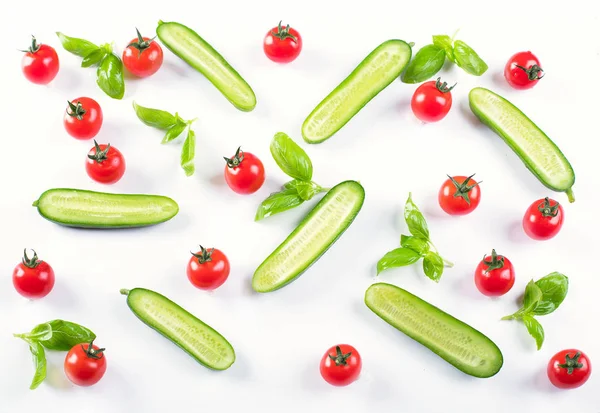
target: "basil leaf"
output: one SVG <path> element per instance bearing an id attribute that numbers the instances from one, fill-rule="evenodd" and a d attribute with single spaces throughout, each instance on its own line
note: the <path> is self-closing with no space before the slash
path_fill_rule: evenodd
<path id="1" fill-rule="evenodd" d="M 378 261 L 377 266 L 377 274 L 379 274 L 383 271 L 392 268 L 400 267 L 409 265 L 414 263 L 420 259 L 421 255 L 411 249 L 405 248 L 400 247 L 388 252 Z"/>
<path id="2" fill-rule="evenodd" d="M 50 326 L 52 332 L 51 337 L 39 340 L 39 343 L 49 350 L 66 351 L 70 350 L 75 345 L 83 343 L 88 343 L 95 339 L 96 335 L 90 330 L 82 326 L 72 322 L 61 320 L 53 320 L 35 327 L 30 334 L 35 334 L 46 329 Z"/>
<path id="3" fill-rule="evenodd" d="M 122 99 L 124 95 L 125 89 L 123 74 L 123 65 L 121 59 L 112 53 L 110 53 L 102 60 L 97 70 L 97 84 L 109 97 L 116 99 Z"/>
<path id="4" fill-rule="evenodd" d="M 401 235 L 401 239 L 400 244 L 403 248 L 408 248 L 422 255 L 426 255 L 430 248 L 428 242 L 420 238 L 412 236 Z"/>
<path id="5" fill-rule="evenodd" d="M 161 144 L 165 144 L 175 139 L 180 136 L 187 126 L 187 124 L 186 123 L 179 120 L 177 120 L 177 123 L 168 130 L 165 135 L 162 141 L 161 140 Z"/>
<path id="6" fill-rule="evenodd" d="M 409 63 L 401 78 L 404 83 L 409 83 L 413 84 L 422 82 L 434 76 L 443 66 L 446 54 L 445 50 L 435 45 L 431 44 L 425 46 L 418 51 L 414 57 Z"/>
<path id="7" fill-rule="evenodd" d="M 322 188 L 311 181 L 305 182 L 307 181 L 299 181 L 296 187 L 296 190 L 298 194 L 303 200 L 307 201 L 313 198 L 318 193 L 322 192 Z"/>
<path id="8" fill-rule="evenodd" d="M 167 130 L 174 126 L 178 121 L 176 117 L 168 112 L 161 110 L 149 108 L 144 107 L 139 105 L 134 101 L 133 106 L 135 112 L 138 118 L 145 124 L 149 126 L 157 128 L 163 130 Z"/>
<path id="9" fill-rule="evenodd" d="M 456 64 L 469 74 L 480 76 L 486 72 L 489 66 L 479 57 L 475 51 L 462 41 L 456 40 L 454 43 L 454 55 Z"/>
<path id="10" fill-rule="evenodd" d="M 195 170 L 194 157 L 195 159 L 195 146 L 196 140 L 194 131 L 190 128 L 188 129 L 188 133 L 183 145 L 181 155 L 181 167 L 184 169 L 186 176 L 190 176 L 194 174 Z"/>
<path id="11" fill-rule="evenodd" d="M 542 326 L 534 317 L 529 315 L 525 315 L 522 319 L 530 335 L 536 340 L 537 350 L 540 350 L 543 344 L 545 336 L 544 330 Z"/>
<path id="12" fill-rule="evenodd" d="M 447 58 L 454 63 L 453 40 L 447 35 L 433 35 L 433 44 L 444 50 Z"/>
<path id="13" fill-rule="evenodd" d="M 86 40 L 67 36 L 60 32 L 56 32 L 57 35 L 62 44 L 63 48 L 67 51 L 78 56 L 83 57 L 88 55 L 95 50 L 99 49 L 98 46 Z"/>
<path id="14" fill-rule="evenodd" d="M 535 283 L 542 293 L 541 299 L 533 311 L 533 314 L 538 315 L 546 315 L 551 313 L 557 309 L 566 297 L 568 290 L 568 278 L 564 275 L 557 272 L 554 272 L 536 281 Z"/>
<path id="15" fill-rule="evenodd" d="M 404 216 L 410 232 L 413 235 L 424 240 L 429 240 L 429 232 L 427 224 L 424 217 L 416 205 L 412 200 L 412 195 L 410 192 L 406 203 L 404 212 Z"/>
<path id="16" fill-rule="evenodd" d="M 304 150 L 298 145 L 285 133 L 279 132 L 275 134 L 271 143 L 270 148 L 271 153 L 274 159 L 283 172 L 293 178 L 308 181 L 312 180 L 313 167 L 310 159 Z"/>
<path id="17" fill-rule="evenodd" d="M 48 323 L 37 325 L 30 333 L 22 335 L 22 339 L 23 338 L 33 341 L 46 341 L 51 339 L 53 332 L 52 326 Z"/>
<path id="18" fill-rule="evenodd" d="M 523 306 L 522 311 L 524 313 L 530 313 L 534 311 L 542 298 L 542 292 L 540 288 L 531 280 L 527 285 L 525 290 Z"/>
<path id="19" fill-rule="evenodd" d="M 425 256 L 423 262 L 423 268 L 425 275 L 434 281 L 439 282 L 443 272 L 444 267 L 444 263 L 442 258 L 436 253 L 430 250 Z"/>
<path id="20" fill-rule="evenodd" d="M 86 55 L 83 59 L 81 65 L 83 67 L 89 67 L 97 64 L 100 62 L 107 56 L 108 52 L 103 48 L 99 48 Z"/>
<path id="21" fill-rule="evenodd" d="M 34 342 L 30 344 L 30 350 L 33 357 L 33 361 L 35 366 L 35 373 L 31 383 L 30 388 L 32 390 L 36 389 L 46 378 L 46 363 L 45 350 L 39 342 Z"/>
<path id="22" fill-rule="evenodd" d="M 304 201 L 297 192 L 295 188 L 288 188 L 279 192 L 273 193 L 260 204 L 255 216 L 255 221 L 258 221 L 278 213 L 280 213 L 293 208 L 302 204 Z"/>

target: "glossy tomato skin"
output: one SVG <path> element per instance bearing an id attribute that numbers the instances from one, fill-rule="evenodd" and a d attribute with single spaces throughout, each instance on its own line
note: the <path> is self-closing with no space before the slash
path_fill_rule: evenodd
<path id="1" fill-rule="evenodd" d="M 441 83 L 439 78 L 435 81 L 429 81 L 422 84 L 416 89 L 411 100 L 411 108 L 416 117 L 423 122 L 427 123 L 439 121 L 447 115 L 452 105 L 452 96 L 451 91 L 452 87 L 447 87 L 447 83 Z"/>
<path id="2" fill-rule="evenodd" d="M 324 380 L 330 384 L 336 386 L 346 386 L 357 380 L 361 372 L 362 366 L 362 360 L 360 354 L 353 346 L 345 344 L 341 344 L 336 346 L 331 347 L 323 356 L 320 363 L 320 372 Z"/>
<path id="3" fill-rule="evenodd" d="M 79 386 L 86 387 L 94 385 L 104 376 L 107 367 L 107 363 L 104 351 L 97 346 L 92 344 L 92 352 L 89 351 L 90 344 L 85 343 L 76 345 L 67 353 L 64 364 L 64 370 L 67 377 L 72 383 Z"/>
<path id="4" fill-rule="evenodd" d="M 224 253 L 218 249 L 206 249 L 201 246 L 200 251 L 193 253 L 188 263 L 186 272 L 189 280 L 195 287 L 204 290 L 213 290 L 221 286 L 228 278 L 230 271 L 230 264 L 228 259 Z"/>
<path id="5" fill-rule="evenodd" d="M 147 37 L 143 37 L 143 41 L 147 42 L 148 46 L 140 51 L 137 47 L 131 46 L 131 44 L 139 42 L 138 38 L 132 39 L 128 46 L 123 52 L 122 58 L 124 66 L 126 67 L 129 72 L 138 77 L 143 78 L 150 76 L 157 72 L 163 64 L 163 50 L 159 43 Z"/>
<path id="6" fill-rule="evenodd" d="M 72 100 L 64 115 L 64 125 L 67 132 L 76 139 L 81 140 L 88 140 L 94 138 L 100 130 L 103 122 L 103 114 L 100 105 L 93 99 L 86 97 L 80 97 Z M 77 110 L 73 109 L 77 106 Z"/>
<path id="7" fill-rule="evenodd" d="M 579 350 L 573 349 L 567 349 L 559 352 L 552 357 L 549 362 L 547 368 L 547 374 L 552 384 L 556 387 L 562 389 L 572 389 L 580 387 L 587 382 L 592 372 L 592 365 L 587 355 Z"/>
<path id="8" fill-rule="evenodd" d="M 515 54 L 509 59 L 505 66 L 504 75 L 510 86 L 516 89 L 521 90 L 529 89 L 535 86 L 539 81 L 543 75 L 543 70 L 541 69 L 539 59 L 534 54 L 529 51 L 523 51 Z"/>
<path id="9" fill-rule="evenodd" d="M 37 45 L 34 37 L 32 47 L 23 56 L 21 64 L 23 74 L 31 83 L 43 85 L 50 83 L 56 76 L 59 70 L 59 58 L 54 48 L 46 44 Z"/>
<path id="10" fill-rule="evenodd" d="M 113 184 L 119 181 L 124 175 L 126 168 L 126 163 L 123 155 L 118 149 L 112 146 L 103 144 L 99 145 L 95 142 L 95 147 L 91 148 L 86 159 L 86 169 L 88 176 L 97 182 L 107 184 Z"/>
<path id="11" fill-rule="evenodd" d="M 507 293 L 513 286 L 515 282 L 515 273 L 513 265 L 509 259 L 501 255 L 497 255 L 494 249 L 491 255 L 487 255 L 479 263 L 475 271 L 475 282 L 476 286 L 481 293 L 489 297 L 501 296 Z"/>
<path id="12" fill-rule="evenodd" d="M 29 259 L 25 250 L 23 261 L 17 265 L 13 271 L 13 285 L 17 292 L 22 296 L 31 300 L 43 298 L 51 292 L 55 283 L 55 273 L 51 266 L 46 262 L 38 259 L 35 250 L 33 258 Z"/>
<path id="13" fill-rule="evenodd" d="M 522 223 L 525 233 L 531 238 L 535 240 L 548 240 L 556 236 L 562 227 L 564 219 L 564 212 L 562 206 L 556 201 L 549 198 L 540 199 L 531 204 L 524 215 Z"/>
<path id="14" fill-rule="evenodd" d="M 479 205 L 481 198 L 481 192 L 479 184 L 472 177 L 462 176 L 454 176 L 447 179 L 442 185 L 438 194 L 438 201 L 441 208 L 450 215 L 454 215 L 458 216 L 468 214 L 474 211 Z"/>
<path id="15" fill-rule="evenodd" d="M 242 152 L 238 147 L 238 150 L 233 158 L 228 159 L 224 172 L 226 182 L 233 191 L 239 194 L 251 194 L 257 191 L 261 188 L 265 180 L 265 172 L 263 164 L 258 157 L 248 152 Z"/>
<path id="16" fill-rule="evenodd" d="M 299 32 L 295 29 L 288 26 L 282 27 L 280 22 L 279 27 L 275 27 L 268 32 L 265 37 L 263 43 L 263 48 L 266 55 L 272 61 L 279 63 L 288 63 L 296 59 L 299 55 L 302 49 L 302 38 Z"/>

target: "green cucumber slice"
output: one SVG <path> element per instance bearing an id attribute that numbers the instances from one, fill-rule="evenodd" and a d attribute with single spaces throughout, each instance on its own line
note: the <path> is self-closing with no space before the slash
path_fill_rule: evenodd
<path id="1" fill-rule="evenodd" d="M 337 185 L 330 190 L 287 238 L 255 271 L 252 282 L 253 289 L 258 292 L 270 292 L 278 289 L 293 281 L 305 271 L 324 254 L 352 223 L 362 207 L 365 195 L 363 187 L 356 181 L 346 181 Z"/>
<path id="2" fill-rule="evenodd" d="M 359 64 L 347 78 L 343 81 L 311 112 L 302 125 L 302 135 L 305 141 L 312 144 L 320 143 L 328 139 L 338 131 L 372 99 L 392 82 L 399 77 L 411 58 L 412 50 L 410 45 L 401 40 L 388 40 L 377 47 Z"/>
<path id="3" fill-rule="evenodd" d="M 455 367 L 468 375 L 480 378 L 486 378 L 496 375 L 503 365 L 503 357 L 499 348 L 487 337 L 470 326 L 410 293 L 396 286 L 384 283 L 375 283 L 368 288 L 365 295 L 365 304 L 377 315 L 397 329 L 429 349 Z"/>
<path id="4" fill-rule="evenodd" d="M 180 23 L 160 21 L 156 31 L 159 38 L 168 49 L 202 74 L 238 109 L 244 111 L 252 111 L 256 105 L 256 97 L 252 89 L 233 67 L 208 43 L 194 31 Z"/>
<path id="5" fill-rule="evenodd" d="M 540 182 L 553 191 L 566 192 L 570 202 L 575 202 L 572 188 L 575 182 L 575 174 L 572 166 L 554 142 L 522 112 L 510 102 L 497 94 L 485 88 L 477 87 L 469 92 L 469 101 L 470 107 L 474 114 L 486 125 L 500 136 L 504 141 L 519 157 L 530 171 L 537 177 Z"/>
<path id="6" fill-rule="evenodd" d="M 175 216 L 179 210 L 178 204 L 172 199 L 164 196 L 136 194 L 116 194 L 68 188 L 56 188 L 45 191 L 32 205 L 37 208 L 40 215 L 50 221 L 61 225 L 82 228 L 117 228 L 140 227 L 158 224 L 169 220 Z"/>
<path id="7" fill-rule="evenodd" d="M 142 322 L 162 335 L 178 346 L 201 364 L 213 370 L 227 370 L 235 361 L 236 357 L 233 347 L 222 335 L 174 302 L 159 293 L 144 288 L 135 288 L 131 290 L 122 289 L 120 294 L 127 295 L 127 303 L 131 310 Z"/>

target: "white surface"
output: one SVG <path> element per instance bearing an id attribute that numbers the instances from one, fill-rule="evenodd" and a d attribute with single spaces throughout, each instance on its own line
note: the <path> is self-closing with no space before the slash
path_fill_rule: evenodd
<path id="1" fill-rule="evenodd" d="M 480 2 L 465 4 L 368 1 L 368 6 L 350 7 L 348 2 L 209 2 L 148 3 L 113 1 L 73 5 L 34 0 L 1 5 L 3 61 L 2 70 L 2 200 L 0 204 L 0 412 L 231 412 L 327 412 L 558 412 L 599 413 L 598 372 L 583 389 L 556 392 L 544 376 L 547 359 L 563 348 L 578 347 L 600 364 L 597 257 L 598 101 L 595 83 L 600 57 L 598 12 L 575 0 L 562 7 L 503 2 L 491 15 Z M 452 67 L 442 73 L 447 82 L 458 81 L 451 113 L 441 123 L 423 126 L 413 118 L 408 102 L 415 86 L 395 82 L 366 107 L 341 132 L 322 145 L 308 146 L 301 141 L 300 125 L 310 110 L 380 42 L 395 37 L 416 42 L 416 51 L 438 33 L 452 33 L 460 27 L 459 36 L 484 57 L 491 70 L 479 79 Z M 363 305 L 364 290 L 374 281 L 375 263 L 385 252 L 397 246 L 400 232 L 407 232 L 400 215 L 409 190 L 429 221 L 433 240 L 443 255 L 457 263 L 437 285 L 425 278 L 418 265 L 381 274 L 380 280 L 400 285 L 488 334 L 504 352 L 505 364 L 498 376 L 485 380 L 469 378 L 380 320 Z M 267 145 L 276 131 L 285 131 L 304 147 L 313 160 L 315 181 L 327 187 L 347 178 L 361 180 L 367 192 L 364 209 L 344 236 L 304 276 L 275 294 L 254 295 L 249 282 L 255 268 L 295 226 L 310 204 L 257 224 L 252 221 L 258 203 L 287 179 L 271 159 Z M 128 80 L 124 101 L 111 100 L 96 87 L 94 69 L 79 69 L 80 59 L 62 50 L 54 31 L 99 42 L 114 41 L 119 52 L 137 28 L 151 35 L 159 18 L 187 23 L 213 44 L 252 85 L 259 103 L 251 114 L 236 110 L 202 77 L 165 49 L 164 67 L 151 80 Z M 545 243 L 526 240 L 518 224 L 531 201 L 550 194 L 497 137 L 476 121 L 467 108 L 467 92 L 476 85 L 490 87 L 514 102 L 557 142 L 577 172 L 576 203 L 568 205 L 563 194 L 554 195 L 565 205 L 566 223 L 558 238 Z M 44 189 L 61 186 L 170 195 L 180 203 L 181 213 L 171 222 L 148 229 L 125 231 L 87 231 L 62 228 L 43 220 L 30 205 Z M 238 359 L 230 370 L 218 373 L 207 370 L 135 318 L 118 289 L 140 286 L 154 289 L 170 297 L 223 333 L 234 344 Z M 34 371 L 26 344 L 10 336 L 53 318 L 72 320 L 92 328 L 99 336 L 97 343 L 107 348 L 108 372 L 95 388 L 73 388 L 62 373 L 63 352 L 49 355 L 48 380 L 35 391 L 27 390 Z M 82 95 L 94 96 L 104 108 L 105 123 L 97 139 L 110 142 L 126 155 L 128 169 L 122 181 L 110 188 L 89 181 L 82 164 L 91 142 L 79 142 L 66 135 L 61 123 L 66 100 Z M 564 272 L 571 280 L 569 295 L 557 313 L 540 318 L 548 338 L 538 353 L 523 324 L 498 320 L 518 308 L 516 302 L 528 281 L 554 271 Z M 179 167 L 179 144 L 160 145 L 161 133 L 141 124 L 130 107 L 133 99 L 141 104 L 178 112 L 185 118 L 197 117 L 197 175 L 187 179 Z M 51 295 L 38 302 L 27 302 L 14 292 L 10 275 L 25 246 L 33 248 L 56 269 L 57 283 Z M 232 274 L 225 285 L 211 295 L 192 288 L 184 273 L 190 250 L 199 243 L 224 249 L 232 262 Z M 446 174 L 474 174 L 482 181 L 483 200 L 475 214 L 462 218 L 444 217 L 434 198 Z M 253 196 L 237 196 L 224 185 L 222 156 L 232 154 L 238 145 L 262 158 L 269 174 L 265 186 Z M 493 247 L 512 259 L 518 279 L 511 293 L 494 301 L 477 293 L 471 274 L 479 259 Z M 361 379 L 348 388 L 332 388 L 320 378 L 317 365 L 325 349 L 341 341 L 355 345 L 365 360 Z M 20 49 L 27 46 L 30 34 L 58 48 L 62 71 L 48 88 L 28 84 L 20 72 Z M 531 48 L 540 58 L 548 76 L 532 91 L 510 91 L 501 76 L 505 61 L 513 52 Z M 262 36 L 282 18 L 303 34 L 304 49 L 297 62 L 276 66 L 262 54 Z"/>

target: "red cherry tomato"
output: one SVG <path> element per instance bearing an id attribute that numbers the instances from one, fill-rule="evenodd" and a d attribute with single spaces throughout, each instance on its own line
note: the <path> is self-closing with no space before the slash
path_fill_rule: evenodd
<path id="1" fill-rule="evenodd" d="M 37 299 L 42 298 L 49 294 L 53 288 L 55 281 L 55 275 L 51 266 L 47 262 L 39 260 L 35 250 L 32 258 L 28 258 L 26 250 L 24 250 L 24 256 L 21 263 L 16 266 L 13 272 L 13 284 L 17 292 L 24 297 L 30 299 Z"/>
<path id="2" fill-rule="evenodd" d="M 187 276 L 191 283 L 197 288 L 205 290 L 213 290 L 221 286 L 228 278 L 230 271 L 230 265 L 228 259 L 223 252 L 217 249 L 212 249 L 208 250 L 200 245 L 200 251 L 192 254 L 187 266 Z"/>
<path id="3" fill-rule="evenodd" d="M 514 54 L 508 61 L 504 70 L 504 75 L 507 81 L 513 88 L 521 90 L 529 89 L 536 85 L 540 79 L 544 76 L 544 71 L 540 66 L 540 62 L 534 54 L 528 51 L 525 51 Z"/>
<path id="4" fill-rule="evenodd" d="M 450 177 L 444 182 L 439 191 L 438 200 L 441 208 L 447 213 L 451 215 L 465 215 L 470 213 L 477 208 L 480 202 L 481 195 L 479 183 L 473 180 L 474 174 L 468 177 L 464 176 L 458 176 Z"/>
<path id="5" fill-rule="evenodd" d="M 320 364 L 320 372 L 325 381 L 335 386 L 346 386 L 357 380 L 360 374 L 362 367 L 362 363 L 361 356 L 355 348 L 349 345 L 344 344 L 340 344 L 329 349 L 322 358 Z"/>
<path id="6" fill-rule="evenodd" d="M 79 344 L 74 346 L 67 354 L 64 364 L 64 370 L 67 377 L 73 384 L 86 387 L 96 384 L 105 374 L 107 366 L 106 358 L 104 353 L 105 349 L 96 347 L 92 342 L 88 344 Z"/>
<path id="7" fill-rule="evenodd" d="M 274 28 L 267 33 L 264 39 L 263 46 L 265 54 L 272 61 L 280 63 L 287 63 L 296 59 L 302 50 L 302 39 L 298 31 L 288 25 L 284 29 L 282 26 L 280 21 L 277 27 Z"/>
<path id="8" fill-rule="evenodd" d="M 507 293 L 513 287 L 515 280 L 515 274 L 513 266 L 509 259 L 501 255 L 497 255 L 496 251 L 492 249 L 492 254 L 484 257 L 477 267 L 475 273 L 475 283 L 480 292 L 487 296 L 501 296 Z"/>
<path id="9" fill-rule="evenodd" d="M 68 107 L 64 116 L 64 126 L 68 133 L 73 137 L 79 140 L 86 140 L 94 138 L 98 133 L 102 125 L 103 119 L 103 113 L 98 103 L 93 99 L 85 97 L 81 97 L 68 102 Z"/>
<path id="10" fill-rule="evenodd" d="M 552 238 L 557 235 L 563 225 L 564 213 L 562 206 L 556 201 L 547 197 L 544 199 L 540 199 L 531 204 L 527 210 L 523 218 L 523 227 L 526 234 L 531 238 L 537 240 L 547 240 Z"/>
<path id="11" fill-rule="evenodd" d="M 248 152 L 242 152 L 239 147 L 233 158 L 225 158 L 227 163 L 224 172 L 226 182 L 233 191 L 240 194 L 252 194 L 261 188 L 265 180 L 265 173 L 263 163 L 254 155 Z"/>
<path id="12" fill-rule="evenodd" d="M 451 91 L 455 86 L 448 87 L 446 82 L 441 82 L 439 77 L 436 81 L 429 81 L 422 84 L 415 90 L 411 102 L 411 107 L 413 112 L 417 118 L 424 122 L 436 122 L 444 118 L 452 107 L 452 96 Z"/>
<path id="13" fill-rule="evenodd" d="M 552 384 L 558 388 L 563 389 L 573 389 L 582 386 L 589 378 L 592 372 L 592 368 L 591 363 L 586 354 L 578 350 L 572 349 L 567 349 L 559 352 L 552 357 L 548 364 L 547 371 L 548 376 Z"/>
<path id="14" fill-rule="evenodd" d="M 54 48 L 48 45 L 42 44 L 37 44 L 36 38 L 32 36 L 32 43 L 30 47 L 23 56 L 21 65 L 23 73 L 28 80 L 33 83 L 45 85 L 52 81 L 56 76 L 59 70 L 59 58 Z"/>
<path id="15" fill-rule="evenodd" d="M 163 52 L 161 46 L 155 41 L 147 37 L 142 37 L 139 31 L 136 28 L 137 38 L 131 40 L 127 47 L 123 52 L 122 58 L 123 63 L 127 70 L 136 76 L 142 78 L 150 76 L 158 71 L 162 64 L 163 60 Z"/>
<path id="16" fill-rule="evenodd" d="M 107 145 L 100 145 L 94 140 L 95 147 L 91 149 L 88 153 L 86 161 L 86 170 L 89 177 L 98 182 L 106 184 L 113 184 L 120 180 L 124 174 L 126 169 L 126 165 L 124 157 L 120 151 L 114 147 Z"/>

